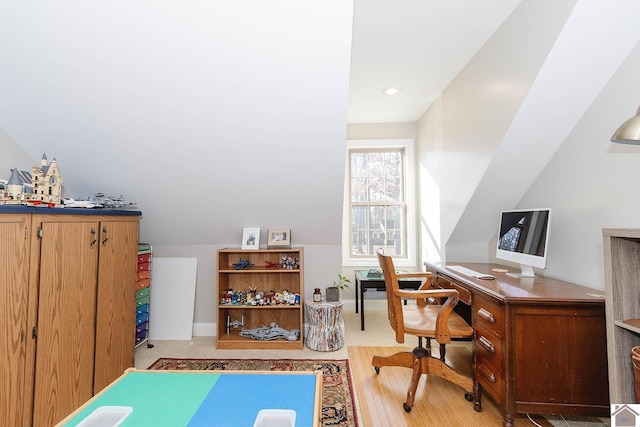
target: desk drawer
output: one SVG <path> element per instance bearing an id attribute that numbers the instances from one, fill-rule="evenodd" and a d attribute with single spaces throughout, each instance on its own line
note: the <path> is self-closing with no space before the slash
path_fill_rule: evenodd
<path id="1" fill-rule="evenodd" d="M 470 291 L 454 282 L 452 282 L 440 276 L 437 279 L 437 286 L 441 288 L 448 289 L 454 289 L 458 291 L 460 301 L 465 303 L 468 305 L 472 305 L 472 295 Z"/>
<path id="2" fill-rule="evenodd" d="M 475 375 L 477 380 L 481 385 L 484 391 L 491 395 L 497 403 L 501 404 L 503 395 L 503 378 L 501 370 L 493 365 L 490 360 L 477 353 L 475 354 Z"/>
<path id="3" fill-rule="evenodd" d="M 502 363 L 502 343 L 500 339 L 481 327 L 477 327 L 475 330 L 474 346 L 474 350 L 476 354 L 481 356 L 489 362 L 492 366 L 501 371 Z"/>
<path id="4" fill-rule="evenodd" d="M 483 327 L 490 332 L 501 338 L 504 336 L 504 306 L 496 301 L 491 299 L 484 298 L 476 296 L 473 303 L 473 310 L 474 328 Z"/>

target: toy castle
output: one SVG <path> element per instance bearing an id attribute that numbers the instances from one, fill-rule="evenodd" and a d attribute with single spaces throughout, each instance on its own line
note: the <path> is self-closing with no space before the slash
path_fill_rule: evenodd
<path id="1" fill-rule="evenodd" d="M 44 153 L 41 160 L 40 166 L 33 166 L 31 174 L 27 171 L 19 171 L 17 168 L 11 169 L 11 175 L 8 181 L 2 182 L 0 179 L 0 204 L 40 204 L 55 205 L 61 203 L 62 185 L 62 179 L 59 172 L 57 162 L 55 158 L 49 163 Z"/>

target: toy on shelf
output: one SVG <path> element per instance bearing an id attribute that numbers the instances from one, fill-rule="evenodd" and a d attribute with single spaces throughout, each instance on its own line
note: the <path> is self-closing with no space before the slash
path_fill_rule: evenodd
<path id="1" fill-rule="evenodd" d="M 235 291 L 230 289 L 225 293 L 220 302 L 221 305 L 234 305 L 257 306 L 293 305 L 300 305 L 301 301 L 301 297 L 299 293 L 290 292 L 286 289 L 280 292 L 272 290 L 268 292 L 263 291 L 259 291 L 254 287 L 250 287 L 248 291 Z"/>
<path id="2" fill-rule="evenodd" d="M 62 183 L 62 178 L 59 172 L 57 162 L 55 157 L 50 163 L 44 153 L 39 166 L 33 166 L 31 172 L 25 171 L 19 171 L 17 168 L 11 169 L 11 177 L 7 180 L 1 180 L 5 183 L 0 187 L 0 204 L 41 205 L 45 205 L 52 207 L 61 203 Z"/>
<path id="3" fill-rule="evenodd" d="M 265 261 L 265 268 L 269 269 L 270 268 L 281 268 L 281 264 L 277 263 L 269 262 L 270 261 Z"/>
<path id="4" fill-rule="evenodd" d="M 262 326 L 255 329 L 243 329 L 239 335 L 243 337 L 259 340 L 266 340 L 285 339 L 291 341 L 295 341 L 299 340 L 300 332 L 298 329 L 292 329 L 290 332 L 282 328 L 275 322 L 271 322 L 270 327 Z"/>
<path id="5" fill-rule="evenodd" d="M 300 265 L 300 261 L 298 257 L 294 257 L 287 255 L 283 255 L 280 261 L 280 265 L 285 269 L 299 269 Z"/>
<path id="6" fill-rule="evenodd" d="M 242 260 L 242 258 L 241 257 L 238 263 L 234 263 L 233 265 L 237 271 L 238 270 L 244 269 L 255 266 L 251 263 L 250 262 L 248 257 L 246 260 Z"/>
<path id="7" fill-rule="evenodd" d="M 64 207 L 81 208 L 101 208 L 125 210 L 126 209 L 135 209 L 137 203 L 125 201 L 123 194 L 118 197 L 111 196 L 107 196 L 102 193 L 96 193 L 96 194 L 87 198 L 79 199 L 69 198 L 65 198 L 62 200 Z"/>
<path id="8" fill-rule="evenodd" d="M 244 329 L 245 321 L 244 313 L 239 321 L 238 319 L 232 321 L 230 315 L 227 315 L 227 327 L 226 331 L 228 335 L 229 334 L 231 329 Z"/>

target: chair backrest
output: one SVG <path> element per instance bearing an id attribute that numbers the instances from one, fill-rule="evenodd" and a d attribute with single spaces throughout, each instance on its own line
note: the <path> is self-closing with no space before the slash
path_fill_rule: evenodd
<path id="1" fill-rule="evenodd" d="M 384 255 L 383 251 L 381 248 L 377 253 L 379 265 L 384 275 L 388 310 L 388 318 L 393 329 L 396 333 L 396 341 L 399 343 L 404 343 L 404 322 L 402 308 L 400 304 L 399 299 L 394 297 L 394 292 L 399 291 L 399 286 L 393 261 L 391 257 Z"/>

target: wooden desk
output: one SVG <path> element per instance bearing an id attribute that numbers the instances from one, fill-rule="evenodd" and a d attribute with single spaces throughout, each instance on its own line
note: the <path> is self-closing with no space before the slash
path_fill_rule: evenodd
<path id="1" fill-rule="evenodd" d="M 610 416 L 607 362 L 604 295 L 601 291 L 546 277 L 523 279 L 512 278 L 503 273 L 492 272 L 492 268 L 506 268 L 496 264 L 454 263 L 478 272 L 494 275 L 495 280 L 483 280 L 463 275 L 443 265 L 424 262 L 426 270 L 437 274 L 437 286 L 445 288 L 456 288 L 460 293 L 460 301 L 471 306 L 471 319 L 474 330 L 474 373 L 483 391 L 493 399 L 503 412 L 505 427 L 512 427 L 515 413 L 578 415 L 583 416 Z"/>
<path id="2" fill-rule="evenodd" d="M 361 325 L 361 329 L 363 332 L 365 328 L 364 311 L 364 294 L 367 289 L 371 289 L 386 290 L 386 285 L 383 277 L 369 277 L 367 274 L 368 270 L 355 272 L 356 310 L 358 314 L 358 299 L 360 303 Z M 399 279 L 398 281 L 400 289 L 418 289 L 421 285 L 423 281 L 422 279 Z"/>

